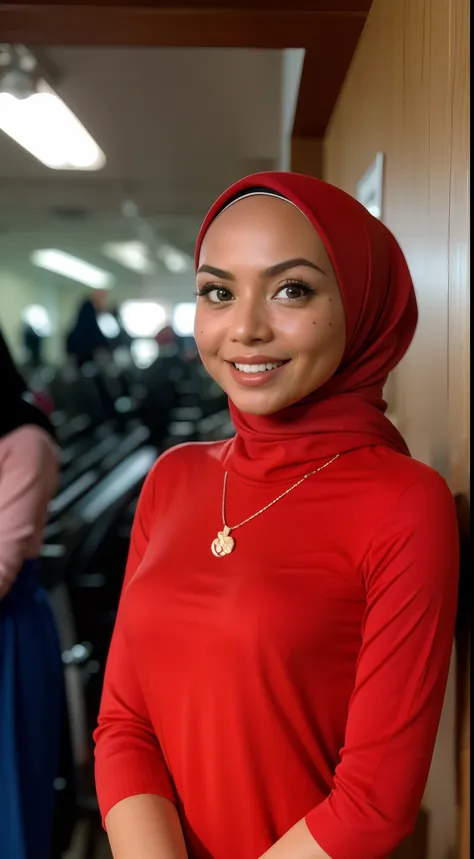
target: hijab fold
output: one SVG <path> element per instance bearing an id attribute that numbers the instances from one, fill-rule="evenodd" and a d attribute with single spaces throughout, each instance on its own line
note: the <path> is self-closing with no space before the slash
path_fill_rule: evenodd
<path id="1" fill-rule="evenodd" d="M 340 189 L 316 178 L 292 173 L 271 172 L 252 175 L 240 180 L 221 195 L 211 208 L 203 222 L 196 245 L 196 268 L 203 239 L 211 223 L 236 198 L 249 192 L 277 194 L 295 205 L 307 218 L 321 238 L 333 264 L 341 292 L 346 318 L 346 348 L 340 367 L 329 381 L 302 400 L 274 414 L 265 416 L 243 413 L 230 401 L 230 412 L 237 434 L 224 449 L 223 466 L 228 471 L 257 482 L 267 479 L 281 483 L 296 479 L 334 456 L 366 446 L 384 445 L 409 456 L 405 441 L 385 415 L 387 406 L 383 398 L 383 389 L 389 374 L 404 356 L 413 338 L 417 323 L 417 306 L 413 284 L 404 255 L 392 234 L 355 199 Z"/>

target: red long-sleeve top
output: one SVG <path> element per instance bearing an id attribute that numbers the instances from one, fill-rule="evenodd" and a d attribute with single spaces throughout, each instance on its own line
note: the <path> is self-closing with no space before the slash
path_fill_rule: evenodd
<path id="1" fill-rule="evenodd" d="M 369 447 L 348 453 L 233 534 L 237 545 L 232 555 L 215 559 L 209 547 L 221 528 L 222 444 L 180 446 L 160 458 L 146 481 L 135 518 L 125 582 L 109 656 L 96 741 L 97 790 L 103 817 L 118 801 L 136 794 L 159 794 L 178 807 L 190 859 L 257 859 L 296 822 L 305 816 L 311 834 L 332 859 L 382 859 L 413 829 L 428 775 L 450 662 L 457 595 L 458 541 L 453 499 L 443 479 L 430 469 L 385 447 Z M 227 485 L 227 522 L 234 525 L 274 499 L 286 486 L 272 481 L 260 486 L 231 474 Z"/>

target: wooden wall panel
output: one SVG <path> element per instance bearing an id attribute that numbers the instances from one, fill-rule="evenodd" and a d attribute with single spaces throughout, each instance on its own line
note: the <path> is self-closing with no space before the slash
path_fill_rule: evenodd
<path id="1" fill-rule="evenodd" d="M 458 517 L 461 553 L 461 568 L 459 602 L 456 631 L 457 666 L 456 689 L 457 696 L 456 717 L 457 743 L 457 780 L 459 815 L 459 859 L 467 859 L 470 855 L 469 833 L 470 825 L 470 637 L 470 623 L 472 614 L 470 596 L 472 574 L 470 544 L 470 508 L 469 501 L 465 494 L 460 493 L 455 496 Z"/>
<path id="2" fill-rule="evenodd" d="M 467 859 L 471 856 L 470 845 L 470 732 L 470 651 L 468 657 L 468 662 L 466 674 L 466 688 L 465 693 L 466 707 L 463 715 L 460 754 L 460 799 L 461 801 L 459 809 L 459 836 L 458 853 L 459 859 Z"/>
<path id="3" fill-rule="evenodd" d="M 469 401 L 466 395 L 470 385 L 469 291 L 467 287 L 469 280 L 469 203 L 470 97 L 469 86 L 470 56 L 469 52 L 470 8 L 468 1 L 451 0 L 451 42 L 450 46 L 452 63 L 451 79 L 452 97 L 450 129 L 451 133 L 451 175 L 449 205 L 449 251 L 448 270 L 449 292 L 449 372 L 448 379 L 450 451 L 450 468 L 451 480 L 455 491 L 469 494 L 469 481 L 466 466 L 470 459 L 470 418 Z"/>
<path id="4" fill-rule="evenodd" d="M 379 150 L 385 152 L 383 219 L 396 235 L 407 257 L 414 280 L 420 308 L 420 323 L 413 347 L 392 380 L 389 405 L 415 456 L 438 469 L 447 479 L 454 492 L 467 493 L 469 486 L 469 240 L 468 190 L 469 186 L 469 0 L 375 0 L 325 137 L 323 154 L 325 178 L 355 195 L 357 183 Z M 430 813 L 430 859 L 448 859 L 453 853 L 456 840 L 455 699 L 456 685 L 452 671 L 425 803 Z M 462 836 L 456 839 L 465 851 L 468 825 L 465 787 L 460 817 Z M 466 745 L 470 739 L 465 731 L 463 784 L 468 782 Z"/>
<path id="5" fill-rule="evenodd" d="M 420 323 L 415 342 L 396 379 L 397 416 L 415 455 L 439 468 L 448 477 L 455 491 L 467 491 L 469 482 L 469 421 L 468 398 L 469 374 L 468 205 L 469 95 L 468 0 L 375 0 L 324 142 L 324 177 L 354 194 L 357 182 L 380 149 L 386 153 L 384 220 L 397 236 L 407 256 L 415 282 L 420 308 Z"/>

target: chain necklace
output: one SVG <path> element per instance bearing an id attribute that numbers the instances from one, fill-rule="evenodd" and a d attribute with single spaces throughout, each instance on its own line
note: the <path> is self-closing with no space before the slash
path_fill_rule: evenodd
<path id="1" fill-rule="evenodd" d="M 235 547 L 235 540 L 230 536 L 231 532 L 235 531 L 251 521 L 271 507 L 302 484 L 306 479 L 323 470 L 339 458 L 340 454 L 337 454 L 322 466 L 306 474 L 290 487 L 271 502 L 238 524 L 230 527 L 226 522 L 225 509 L 226 493 L 228 473 L 225 472 L 224 479 L 222 503 L 222 514 L 223 530 L 219 532 L 216 539 L 214 539 L 211 545 L 211 550 L 214 556 L 221 558 L 231 553 Z"/>

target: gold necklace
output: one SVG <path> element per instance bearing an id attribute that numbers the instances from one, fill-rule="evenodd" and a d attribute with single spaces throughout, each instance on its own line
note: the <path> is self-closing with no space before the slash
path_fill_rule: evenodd
<path id="1" fill-rule="evenodd" d="M 322 466 L 306 474 L 289 488 L 268 504 L 235 526 L 230 526 L 226 524 L 225 509 L 226 492 L 228 473 L 225 472 L 224 479 L 222 503 L 222 512 L 223 530 L 219 532 L 216 539 L 214 539 L 211 545 L 211 550 L 215 557 L 221 558 L 231 553 L 235 547 L 235 540 L 230 536 L 232 532 L 240 528 L 251 521 L 271 507 L 303 483 L 307 479 L 327 467 L 340 457 L 339 453 Z"/>

